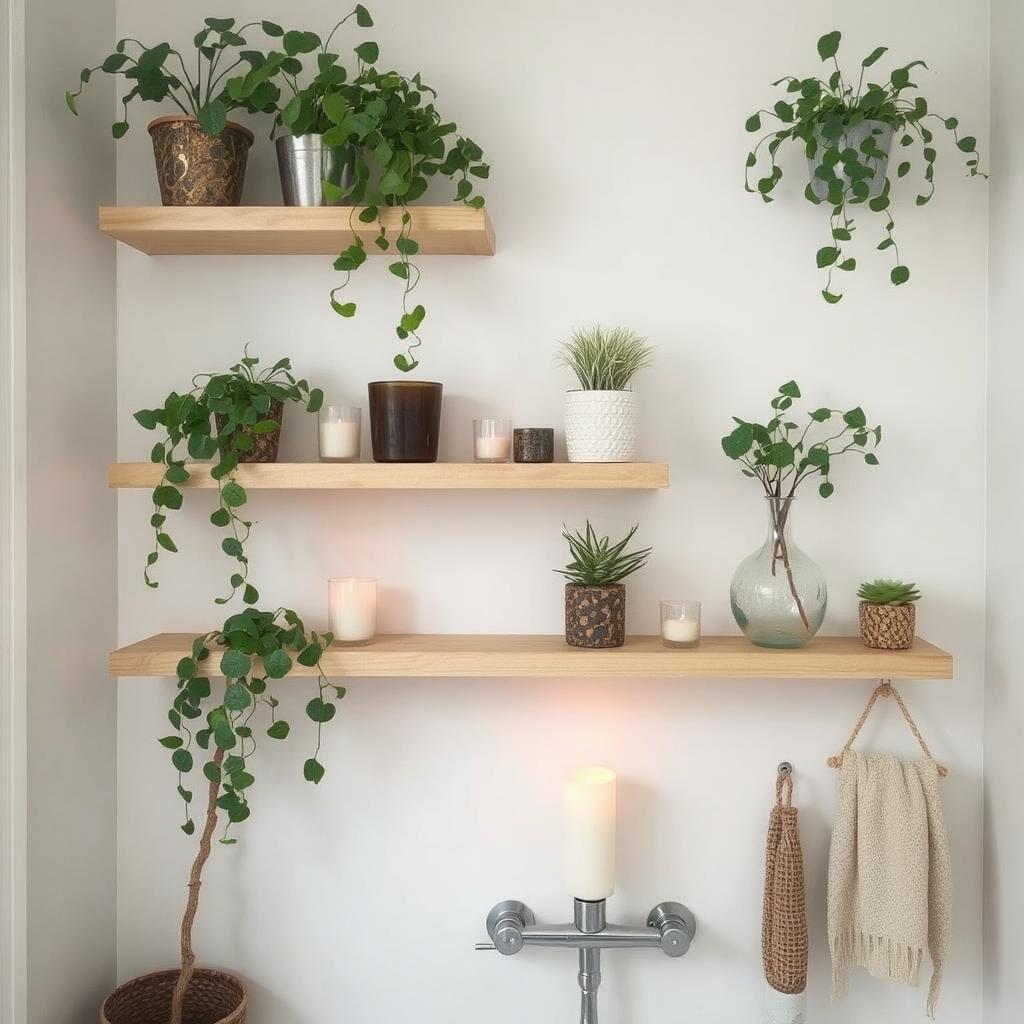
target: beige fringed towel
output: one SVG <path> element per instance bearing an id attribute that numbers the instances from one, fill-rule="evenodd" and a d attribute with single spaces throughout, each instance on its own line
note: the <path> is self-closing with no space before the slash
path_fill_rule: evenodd
<path id="1" fill-rule="evenodd" d="M 843 753 L 838 779 L 837 800 L 830 855 L 828 887 L 828 934 L 833 964 L 833 1000 L 846 994 L 850 966 L 861 966 L 874 976 L 917 986 L 923 951 L 928 950 L 933 966 L 926 1012 L 933 1019 L 951 939 L 951 877 L 947 836 L 938 790 L 939 767 L 931 757 L 905 762 L 890 754 L 862 754 L 846 748 Z"/>

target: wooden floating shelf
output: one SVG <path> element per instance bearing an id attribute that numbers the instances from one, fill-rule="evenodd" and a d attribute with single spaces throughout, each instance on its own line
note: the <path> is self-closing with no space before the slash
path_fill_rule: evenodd
<path id="1" fill-rule="evenodd" d="M 656 636 L 631 636 L 624 647 L 603 652 L 569 647 L 560 635 L 399 635 L 379 635 L 371 645 L 328 648 L 321 661 L 328 677 L 652 677 L 667 678 L 952 679 L 953 656 L 919 638 L 909 651 L 881 651 L 865 647 L 859 636 L 817 637 L 801 650 L 770 650 L 754 646 L 742 636 L 706 636 L 697 649 L 666 649 Z M 193 635 L 163 633 L 110 653 L 109 664 L 111 676 L 175 676 L 178 660 L 190 654 Z M 315 671 L 294 662 L 291 675 L 313 675 Z M 208 665 L 214 675 L 220 660 L 214 652 Z"/>
<path id="2" fill-rule="evenodd" d="M 664 463 L 551 463 L 547 464 L 441 463 L 318 463 L 255 463 L 239 465 L 233 474 L 237 482 L 247 489 L 361 489 L 365 490 L 410 489 L 653 489 L 668 487 L 669 467 Z M 160 483 L 163 469 L 160 464 L 146 463 L 115 463 L 108 466 L 108 486 L 114 488 L 152 488 Z M 210 476 L 210 463 L 187 464 L 191 477 L 185 487 L 214 488 L 218 483 Z"/>
<path id="3" fill-rule="evenodd" d="M 149 255 L 336 255 L 359 236 L 367 243 L 367 254 L 394 255 L 393 241 L 400 229 L 401 209 L 391 207 L 382 212 L 382 220 L 393 246 L 383 254 L 373 242 L 378 230 L 376 224 L 364 225 L 353 215 L 354 233 L 350 226 L 351 207 L 159 207 L 100 207 L 99 226 L 104 233 Z M 453 204 L 446 206 L 411 206 L 412 232 L 422 254 L 473 255 L 494 255 L 495 236 L 487 211 Z"/>

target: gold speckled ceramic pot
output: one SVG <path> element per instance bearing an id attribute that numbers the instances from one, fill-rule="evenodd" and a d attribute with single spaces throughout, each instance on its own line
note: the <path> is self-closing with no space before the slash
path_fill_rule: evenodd
<path id="1" fill-rule="evenodd" d="M 604 586 L 587 586 L 568 582 L 565 586 L 565 638 L 568 645 L 590 648 L 613 648 L 622 646 L 625 641 L 625 587 L 621 582 Z"/>
<path id="2" fill-rule="evenodd" d="M 167 115 L 155 119 L 147 126 L 153 142 L 158 180 L 163 206 L 238 206 L 241 199 L 248 153 L 254 139 L 253 133 L 243 126 L 229 121 L 219 137 L 211 137 L 204 132 L 194 117 Z"/>

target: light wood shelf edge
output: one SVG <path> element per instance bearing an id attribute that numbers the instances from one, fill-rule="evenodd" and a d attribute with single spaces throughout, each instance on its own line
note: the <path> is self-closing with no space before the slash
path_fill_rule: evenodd
<path id="1" fill-rule="evenodd" d="M 350 207 L 128 207 L 100 206 L 98 220 L 100 231 L 149 255 L 336 255 L 358 235 L 366 242 L 368 255 L 393 255 L 393 248 L 382 253 L 373 242 L 378 230 L 376 224 L 363 225 L 358 219 L 358 210 L 352 218 L 355 231 L 350 228 Z M 411 206 L 413 235 L 423 255 L 494 255 L 495 233 L 487 211 L 453 204 L 446 206 Z M 392 241 L 399 231 L 401 211 L 394 207 L 383 211 L 383 223 Z"/>
<path id="2" fill-rule="evenodd" d="M 337 463 L 279 463 L 238 465 L 234 478 L 246 489 L 358 489 L 375 490 L 398 489 L 661 489 L 669 486 L 669 468 L 667 463 L 559 463 L 540 464 L 434 463 L 429 464 Z M 151 488 L 159 484 L 162 474 L 162 465 L 148 462 L 109 464 L 107 474 L 108 486 L 112 488 Z M 184 487 L 213 488 L 218 484 L 211 476 L 209 464 L 187 464 L 191 477 Z"/>
<path id="3" fill-rule="evenodd" d="M 953 656 L 919 637 L 909 651 L 881 651 L 865 647 L 859 636 L 818 637 L 799 650 L 768 650 L 751 645 L 743 636 L 708 636 L 693 650 L 671 650 L 662 646 L 657 636 L 631 636 L 624 647 L 603 652 L 569 647 L 560 635 L 494 635 L 396 634 L 379 636 L 372 645 L 330 648 L 323 657 L 323 668 L 329 677 L 523 677 L 648 678 L 927 679 L 950 679 L 953 675 Z M 179 659 L 189 654 L 193 635 L 163 633 L 111 652 L 109 662 L 111 676 L 174 676 Z M 313 675 L 313 671 L 295 663 L 291 675 Z M 216 660 L 209 667 L 216 673 Z"/>

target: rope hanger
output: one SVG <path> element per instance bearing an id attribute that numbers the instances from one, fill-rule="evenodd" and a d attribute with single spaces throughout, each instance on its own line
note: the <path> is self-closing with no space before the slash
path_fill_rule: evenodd
<path id="1" fill-rule="evenodd" d="M 944 779 L 948 774 L 948 768 L 938 763 L 932 754 L 901 696 L 893 687 L 890 679 L 882 679 L 872 693 L 868 702 L 847 741 L 838 755 L 830 757 L 826 762 L 829 767 L 840 768 L 845 754 L 852 746 L 879 698 L 894 698 L 907 724 L 927 758 L 936 765 L 938 775 Z"/>

